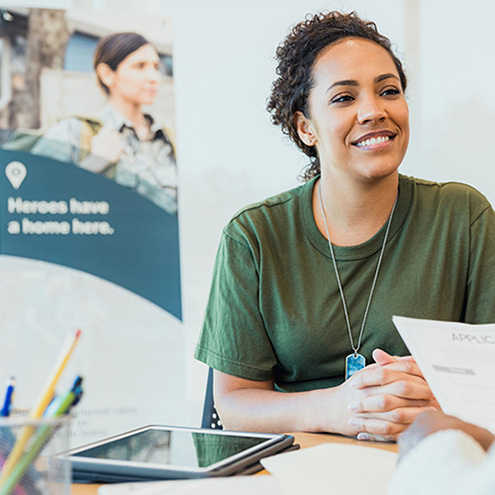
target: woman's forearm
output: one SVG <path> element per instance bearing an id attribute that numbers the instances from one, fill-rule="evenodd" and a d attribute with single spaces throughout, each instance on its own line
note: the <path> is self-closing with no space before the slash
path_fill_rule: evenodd
<path id="1" fill-rule="evenodd" d="M 292 393 L 286 393 L 270 390 L 245 388 L 234 390 L 216 400 L 216 408 L 225 427 L 234 430 L 282 433 L 292 431 L 309 431 L 342 432 L 342 407 L 338 407 L 334 389 L 320 390 Z"/>
<path id="2" fill-rule="evenodd" d="M 354 390 L 347 384 L 332 388 L 308 391 L 287 393 L 274 390 L 273 381 L 254 381 L 241 378 L 215 371 L 214 379 L 215 399 L 215 405 L 220 416 L 222 422 L 227 429 L 250 431 L 273 432 L 301 431 L 342 433 L 352 435 L 356 433 L 349 424 L 350 415 L 347 411 L 347 405 L 351 400 Z"/>

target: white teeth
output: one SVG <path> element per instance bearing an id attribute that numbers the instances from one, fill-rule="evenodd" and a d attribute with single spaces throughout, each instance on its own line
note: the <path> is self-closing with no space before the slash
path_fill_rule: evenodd
<path id="1" fill-rule="evenodd" d="M 369 146 L 376 144 L 382 143 L 390 140 L 390 136 L 379 136 L 376 138 L 372 138 L 362 141 L 358 142 L 357 145 L 358 146 L 362 147 Z"/>

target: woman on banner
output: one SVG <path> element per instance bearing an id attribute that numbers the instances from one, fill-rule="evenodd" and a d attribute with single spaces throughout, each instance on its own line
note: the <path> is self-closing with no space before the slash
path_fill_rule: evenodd
<path id="1" fill-rule="evenodd" d="M 311 160 L 304 176 L 306 184 L 240 210 L 223 230 L 203 330 L 196 349 L 196 358 L 214 368 L 215 405 L 225 426 L 230 429 L 282 432 L 293 431 L 322 431 L 354 436 L 366 440 L 394 440 L 423 410 L 439 408 L 435 398 L 392 323 L 392 315 L 481 323 L 494 322 L 495 215 L 488 201 L 472 187 L 457 183 L 436 183 L 400 175 L 398 170 L 409 144 L 409 116 L 405 93 L 407 81 L 401 62 L 393 52 L 389 39 L 379 33 L 375 24 L 361 19 L 355 14 L 332 13 L 309 16 L 295 27 L 277 50 L 278 68 L 268 105 L 273 120 Z"/>
<path id="2" fill-rule="evenodd" d="M 32 149 L 32 153 L 41 154 L 63 161 L 70 161 L 92 172 L 104 174 L 124 186 L 131 188 L 170 213 L 177 214 L 177 176 L 175 150 L 169 134 L 152 115 L 143 110 L 143 106 L 152 104 L 157 93 L 160 79 L 160 61 L 156 49 L 140 34 L 129 32 L 110 34 L 99 42 L 94 55 L 94 66 L 99 84 L 109 101 L 97 118 L 73 117 L 63 119 L 48 130 Z"/>

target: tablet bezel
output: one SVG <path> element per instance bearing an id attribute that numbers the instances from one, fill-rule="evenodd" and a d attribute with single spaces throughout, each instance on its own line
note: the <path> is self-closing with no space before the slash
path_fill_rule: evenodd
<path id="1" fill-rule="evenodd" d="M 149 425 L 129 431 L 82 446 L 70 450 L 62 454 L 63 458 L 68 458 L 71 463 L 74 478 L 79 481 L 94 482 L 137 481 L 167 479 L 180 479 L 235 475 L 258 471 L 263 468 L 258 461 L 262 458 L 279 452 L 288 448 L 293 444 L 294 438 L 289 435 L 231 431 L 159 425 Z M 193 467 L 177 465 L 168 465 L 130 461 L 101 459 L 95 458 L 76 456 L 84 451 L 120 440 L 153 429 L 158 429 L 164 431 L 182 431 L 215 435 L 234 436 L 265 439 L 265 441 L 206 467 Z"/>

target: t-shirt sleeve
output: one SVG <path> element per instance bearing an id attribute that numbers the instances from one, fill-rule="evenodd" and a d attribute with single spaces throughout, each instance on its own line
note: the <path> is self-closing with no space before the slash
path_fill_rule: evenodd
<path id="1" fill-rule="evenodd" d="M 495 214 L 492 207 L 488 205 L 472 222 L 470 228 L 470 247 L 469 270 L 467 286 L 466 313 L 465 322 L 478 324 L 495 322 Z"/>
<path id="2" fill-rule="evenodd" d="M 259 272 L 257 268 L 256 251 L 246 239 L 234 239 L 224 231 L 217 254 L 211 290 L 203 327 L 196 349 L 195 357 L 215 369 L 231 375 L 253 380 L 272 380 L 277 362 L 274 350 L 267 334 L 259 306 Z"/>

